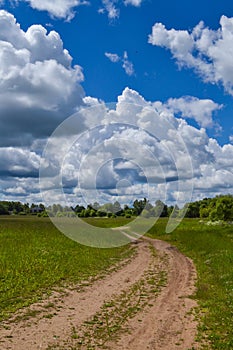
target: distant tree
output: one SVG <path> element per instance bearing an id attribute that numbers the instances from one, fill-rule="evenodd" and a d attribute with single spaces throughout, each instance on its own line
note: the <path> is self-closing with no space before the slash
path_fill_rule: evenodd
<path id="1" fill-rule="evenodd" d="M 113 205 L 112 212 L 117 215 L 121 215 L 123 211 L 119 202 L 117 201 L 115 201 Z"/>
<path id="2" fill-rule="evenodd" d="M 188 203 L 186 207 L 187 207 L 187 210 L 185 216 L 189 218 L 196 218 L 200 217 L 200 202 L 191 202 L 193 203 Z"/>
<path id="3" fill-rule="evenodd" d="M 197 216 L 198 212 L 198 208 L 199 210 L 199 216 L 202 218 L 206 218 L 211 220 L 212 221 L 222 220 L 223 221 L 233 221 L 233 196 L 231 195 L 222 195 L 212 198 L 204 198 L 203 200 L 196 202 L 190 203 L 189 206 L 188 210 L 186 214 L 187 217 L 199 217 Z"/>
<path id="4" fill-rule="evenodd" d="M 233 221 L 233 198 L 229 196 L 225 196 L 225 197 L 218 198 L 216 202 L 216 206 L 215 208 L 210 214 L 211 217 L 216 219 L 218 220 L 229 221 Z M 214 214 L 213 212 L 214 210 Z"/>
<path id="5" fill-rule="evenodd" d="M 167 214 L 169 217 L 172 213 L 174 209 L 174 206 L 170 205 L 172 206 L 167 207 Z"/>
<path id="6" fill-rule="evenodd" d="M 105 217 L 106 216 L 106 212 L 102 211 L 103 210 L 98 210 L 96 213 L 97 216 L 100 217 Z"/>
<path id="7" fill-rule="evenodd" d="M 45 207 L 41 202 L 39 205 L 39 208 L 43 211 L 45 211 Z"/>
<path id="8" fill-rule="evenodd" d="M 203 218 L 208 218 L 210 214 L 211 210 L 211 208 L 205 206 L 201 206 L 200 209 L 200 217 Z"/>
<path id="9" fill-rule="evenodd" d="M 155 203 L 154 211 L 154 215 L 157 217 L 167 217 L 168 215 L 168 209 L 167 205 L 164 204 L 161 200 L 157 200 Z"/>
<path id="10" fill-rule="evenodd" d="M 134 213 L 136 216 L 140 215 L 143 210 L 146 206 L 147 202 L 147 199 L 145 198 L 142 200 L 138 200 L 136 199 L 133 204 L 134 209 Z"/>
<path id="11" fill-rule="evenodd" d="M 90 212 L 90 217 L 96 217 L 97 215 L 97 211 L 93 209 L 91 209 Z"/>
<path id="12" fill-rule="evenodd" d="M 7 206 L 2 203 L 0 203 L 0 215 L 8 215 L 9 213 Z"/>
<path id="13" fill-rule="evenodd" d="M 100 204 L 97 202 L 93 202 L 95 203 L 91 204 L 91 206 L 95 211 L 96 209 L 96 211 L 100 209 Z"/>
<path id="14" fill-rule="evenodd" d="M 152 214 L 149 210 L 145 209 L 144 208 L 141 214 L 142 217 L 147 218 L 151 217 L 152 215 Z"/>
<path id="15" fill-rule="evenodd" d="M 74 209 L 75 213 L 80 214 L 84 209 L 85 211 L 85 207 L 84 206 L 76 205 Z"/>
<path id="16" fill-rule="evenodd" d="M 111 203 L 106 203 L 99 208 L 100 209 L 106 213 L 106 214 L 109 213 L 114 213 L 114 209 L 115 209 L 113 204 Z"/>

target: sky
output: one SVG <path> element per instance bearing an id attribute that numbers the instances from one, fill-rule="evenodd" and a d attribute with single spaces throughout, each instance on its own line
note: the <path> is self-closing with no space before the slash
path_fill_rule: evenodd
<path id="1" fill-rule="evenodd" d="M 19 200 L 23 202 L 59 202 L 87 204 L 94 201 L 105 202 L 118 200 L 122 203 L 132 204 L 133 199 L 147 197 L 152 202 L 158 199 L 174 204 L 232 192 L 233 176 L 233 5 L 230 0 L 197 1 L 107 0 L 92 1 L 78 0 L 0 0 L 0 200 Z"/>

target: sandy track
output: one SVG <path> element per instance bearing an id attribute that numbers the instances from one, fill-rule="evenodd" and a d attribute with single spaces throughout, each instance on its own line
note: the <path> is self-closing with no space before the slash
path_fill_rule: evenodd
<path id="1" fill-rule="evenodd" d="M 129 323 L 130 334 L 123 335 L 118 343 L 114 345 L 113 349 L 138 350 L 146 349 L 167 350 L 171 350 L 180 349 L 184 350 L 191 349 L 195 342 L 194 341 L 196 333 L 197 324 L 192 313 L 189 313 L 191 309 L 197 306 L 195 301 L 189 298 L 195 290 L 196 271 L 192 261 L 183 255 L 174 247 L 165 242 L 157 240 L 149 240 L 153 245 L 161 256 L 168 255 L 168 278 L 167 285 L 160 293 L 150 311 L 146 310 L 132 319 Z M 137 319 L 141 320 L 140 325 Z"/>
<path id="2" fill-rule="evenodd" d="M 70 339 L 72 327 L 78 329 L 82 326 L 84 321 L 89 320 L 98 312 L 106 300 L 110 300 L 116 295 L 128 290 L 136 283 L 141 280 L 148 269 L 152 259 L 149 244 L 153 245 L 157 251 L 158 259 L 157 269 L 161 268 L 161 261 L 168 261 L 162 267 L 167 269 L 167 285 L 163 287 L 158 296 L 150 301 L 150 305 L 141 310 L 132 318 L 127 321 L 127 328 L 131 331 L 119 335 L 119 341 L 109 341 L 105 344 L 109 349 L 142 350 L 147 349 L 170 350 L 180 349 L 187 350 L 193 346 L 197 326 L 192 315 L 188 312 L 197 304 L 189 297 L 194 291 L 194 285 L 196 276 L 194 267 L 191 261 L 180 253 L 177 249 L 171 247 L 168 243 L 156 240 L 145 239 L 137 245 L 138 252 L 133 260 L 119 270 L 81 290 L 67 290 L 65 294 L 57 293 L 42 304 L 33 305 L 30 309 L 35 310 L 45 307 L 48 302 L 56 303 L 55 305 L 33 318 L 16 322 L 4 322 L 0 329 L 0 350 L 35 350 L 40 349 L 45 350 L 50 345 L 51 350 L 59 344 L 64 344 L 64 339 Z M 67 344 L 63 349 L 72 349 Z"/>
<path id="3" fill-rule="evenodd" d="M 141 278 L 150 261 L 150 254 L 149 249 L 146 243 L 142 243 L 138 245 L 138 252 L 135 258 L 128 264 L 118 271 L 113 273 L 89 286 L 82 291 L 76 290 L 68 290 L 60 296 L 56 293 L 54 297 L 50 298 L 42 304 L 33 305 L 30 309 L 39 310 L 49 302 L 51 303 L 56 302 L 56 314 L 51 319 L 42 314 L 40 317 L 32 318 L 26 321 L 23 320 L 16 323 L 4 322 L 3 326 L 0 330 L 0 349 L 26 350 L 46 349 L 49 344 L 56 343 L 56 340 L 63 339 L 70 336 L 72 325 L 78 328 L 87 319 L 88 319 L 98 311 L 105 300 L 108 300 L 115 293 L 127 288 Z M 47 309 L 46 315 L 51 315 L 54 311 Z M 3 329 L 7 327 L 11 327 L 8 329 Z"/>

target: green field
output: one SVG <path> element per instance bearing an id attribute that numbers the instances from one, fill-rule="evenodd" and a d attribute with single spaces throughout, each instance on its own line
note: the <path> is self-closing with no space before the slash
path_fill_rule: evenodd
<path id="1" fill-rule="evenodd" d="M 48 218 L 38 218 L 34 216 L 23 217 L 17 216 L 0 217 L 0 218 L 0 319 L 6 318 L 10 313 L 15 311 L 21 307 L 36 301 L 45 293 L 49 293 L 56 286 L 63 286 L 78 282 L 104 272 L 109 266 L 130 255 L 132 251 L 125 246 L 119 248 L 105 249 L 90 248 L 79 244 L 69 239 L 58 231 L 53 225 Z M 119 226 L 125 223 L 124 219 L 119 219 Z"/>
<path id="2" fill-rule="evenodd" d="M 0 277 L 1 281 L 0 290 L 0 319 L 6 318 L 12 312 L 39 299 L 45 292 L 49 293 L 57 286 L 63 286 L 82 281 L 102 273 L 112 264 L 129 255 L 131 250 L 127 246 L 109 249 L 100 249 L 83 246 L 67 238 L 54 227 L 48 218 L 11 216 L 9 217 L 0 217 Z M 167 219 L 160 219 L 149 232 L 150 237 L 166 240 L 175 245 L 186 255 L 193 259 L 198 272 L 197 291 L 195 296 L 200 306 L 199 315 L 201 319 L 199 326 L 199 339 L 200 343 L 205 337 L 208 343 L 204 349 L 233 349 L 233 225 L 208 225 L 198 219 L 184 219 L 178 228 L 169 235 L 165 233 Z M 87 222 L 97 226 L 110 227 L 128 225 L 130 220 L 121 217 L 108 219 L 104 218 L 87 218 Z"/>
<path id="3" fill-rule="evenodd" d="M 193 259 L 195 265 L 198 273 L 197 292 L 195 297 L 200 305 L 200 310 L 201 320 L 199 328 L 199 334 L 200 340 L 206 337 L 208 344 L 204 349 L 233 349 L 233 225 L 209 226 L 197 219 L 184 219 L 178 228 L 172 234 L 166 235 L 165 230 L 167 219 L 161 219 L 150 231 L 150 236 L 156 238 L 165 240 L 176 246 L 186 255 Z"/>

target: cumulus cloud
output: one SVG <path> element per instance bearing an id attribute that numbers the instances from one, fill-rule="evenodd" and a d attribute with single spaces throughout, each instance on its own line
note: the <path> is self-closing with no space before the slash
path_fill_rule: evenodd
<path id="1" fill-rule="evenodd" d="M 179 98 L 170 98 L 164 106 L 169 112 L 169 109 L 172 113 L 180 115 L 183 118 L 189 118 L 193 119 L 202 127 L 210 127 L 214 125 L 213 118 L 213 113 L 219 110 L 222 106 L 209 99 L 199 99 L 195 97 L 191 96 L 186 96 Z"/>
<path id="2" fill-rule="evenodd" d="M 29 150 L 16 147 L 2 147 L 0 150 L 0 175 L 10 177 L 34 177 L 38 176 L 38 172 L 40 161 L 40 156 L 34 152 Z"/>
<path id="3" fill-rule="evenodd" d="M 54 1 L 50 0 L 19 0 L 29 3 L 32 8 L 41 11 L 46 11 L 53 17 L 69 20 L 73 18 L 75 14 L 74 9 L 77 7 L 88 3 L 87 1 L 73 0 L 58 0 Z"/>
<path id="4" fill-rule="evenodd" d="M 144 197 L 177 200 L 179 192 L 183 200 L 189 200 L 190 190 L 193 180 L 196 196 L 205 191 L 215 194 L 229 190 L 233 185 L 233 144 L 220 146 L 217 141 L 209 138 L 204 128 L 199 129 L 189 125 L 186 118 L 193 118 L 203 127 L 211 125 L 213 113 L 222 107 L 210 100 L 202 100 L 192 97 L 182 97 L 178 99 L 170 99 L 164 103 L 158 101 L 148 102 L 136 91 L 126 88 L 118 98 L 117 105 L 113 108 L 95 98 L 85 97 L 81 84 L 83 79 L 82 68 L 78 66 L 72 66 L 72 58 L 64 48 L 60 36 L 54 31 L 49 32 L 43 27 L 38 25 L 29 27 L 26 31 L 22 30 L 13 15 L 0 10 L 0 168 L 1 175 L 0 186 L 3 199 L 12 199 L 16 196 L 23 201 L 42 201 L 39 191 L 38 176 L 41 153 L 47 138 L 61 122 L 65 123 L 61 133 L 50 139 L 52 146 L 50 155 L 44 164 L 47 178 L 43 184 L 52 203 L 58 201 L 63 197 L 57 191 L 57 185 L 62 184 L 64 191 L 72 203 L 84 200 L 90 202 L 94 199 L 113 201 L 118 199 L 123 203 L 129 203 L 137 197 Z M 115 63 L 120 62 L 128 75 L 134 70 L 129 63 L 127 52 L 122 57 L 107 52 L 106 57 Z M 66 118 L 78 109 L 78 117 L 66 128 Z M 181 188 L 178 179 L 182 182 Z"/>
<path id="5" fill-rule="evenodd" d="M 47 188 L 48 198 L 53 198 L 54 190 L 58 196 L 57 188 L 51 180 L 53 176 L 58 179 L 62 167 L 62 180 L 67 196 L 71 202 L 78 199 L 86 204 L 97 200 L 101 202 L 118 200 L 122 203 L 132 203 L 135 198 L 148 197 L 152 203 L 159 198 L 171 202 L 178 201 L 180 206 L 186 201 L 191 200 L 192 186 L 194 186 L 194 200 L 207 189 L 205 196 L 211 192 L 212 194 L 227 193 L 233 184 L 233 145 L 220 146 L 216 140 L 209 138 L 204 128 L 199 129 L 188 124 L 186 120 L 176 117 L 174 110 L 186 111 L 186 107 L 178 101 L 178 107 L 171 101 L 164 104 L 158 101 L 151 102 L 147 101 L 136 91 L 126 88 L 118 98 L 118 102 L 114 108 L 92 98 L 85 98 L 88 108 L 84 107 L 77 113 L 77 120 L 82 124 L 84 129 L 78 132 L 78 136 L 74 134 L 69 138 L 72 148 L 61 141 L 61 135 L 65 140 L 65 132 L 59 131 L 59 138 L 54 137 L 48 159 L 55 168 L 54 176 L 45 172 L 47 182 L 54 185 Z M 56 142 L 64 146 L 59 146 L 59 154 L 57 151 Z M 192 108 L 188 105 L 187 110 L 191 113 Z M 57 164 L 53 163 L 56 158 Z M 63 198 L 61 193 L 59 198 Z M 216 176 L 212 175 L 216 172 Z"/>
<path id="6" fill-rule="evenodd" d="M 232 43 L 233 37 L 233 18 L 222 16 L 220 20 L 220 28 L 217 30 L 212 30 L 205 26 L 202 20 L 192 31 L 184 30 L 168 29 L 161 23 L 157 23 L 153 26 L 151 35 L 149 37 L 149 42 L 153 45 L 163 47 L 170 50 L 174 58 L 180 67 L 185 67 L 192 68 L 201 76 L 204 81 L 214 83 L 220 83 L 223 85 L 226 92 L 233 95 L 233 65 L 232 67 L 233 53 Z"/>
<path id="7" fill-rule="evenodd" d="M 117 54 L 113 53 L 105 52 L 105 55 L 111 62 L 116 63 L 121 63 L 122 67 L 127 75 L 131 76 L 135 74 L 133 63 L 128 59 L 128 55 L 127 51 L 125 51 L 122 57 Z"/>
<path id="8" fill-rule="evenodd" d="M 35 137 L 47 137 L 57 125 L 70 114 L 76 110 L 77 106 L 81 104 L 84 92 L 80 84 L 83 80 L 82 68 L 77 65 L 72 67 L 72 59 L 67 50 L 63 48 L 63 43 L 58 33 L 54 31 L 48 33 L 46 29 L 39 25 L 34 25 L 28 28 L 26 32 L 22 30 L 13 15 L 1 9 L 0 14 L 0 125 L 1 145 L 19 145 L 31 143 Z"/>

